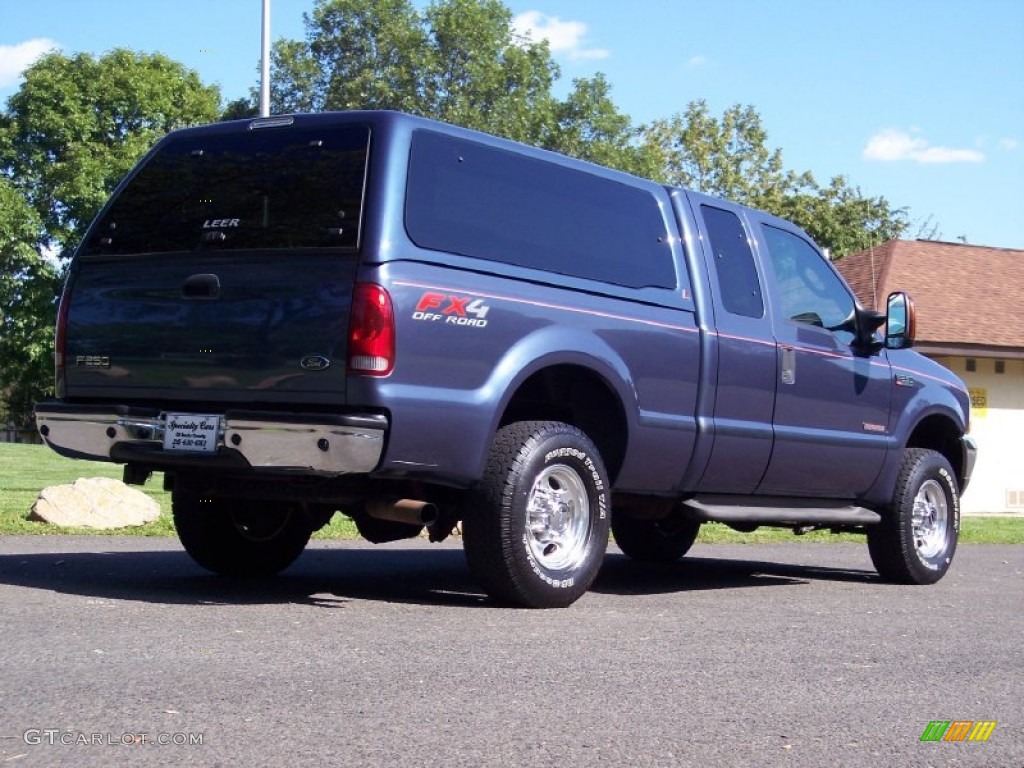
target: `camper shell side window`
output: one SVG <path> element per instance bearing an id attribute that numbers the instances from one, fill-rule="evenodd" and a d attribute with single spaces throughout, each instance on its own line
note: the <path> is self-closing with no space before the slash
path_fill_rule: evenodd
<path id="1" fill-rule="evenodd" d="M 418 247 L 639 289 L 647 287 L 674 289 L 678 285 L 667 226 L 657 198 L 645 189 L 602 176 L 510 150 L 420 129 L 413 134 L 406 193 L 405 225 L 410 238 Z"/>

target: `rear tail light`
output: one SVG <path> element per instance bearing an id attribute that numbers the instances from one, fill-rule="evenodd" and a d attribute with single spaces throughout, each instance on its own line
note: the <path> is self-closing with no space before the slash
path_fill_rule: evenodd
<path id="1" fill-rule="evenodd" d="M 392 303 L 388 292 L 380 286 L 368 283 L 357 283 L 354 289 L 349 330 L 348 359 L 348 369 L 351 373 L 375 376 L 387 376 L 393 370 L 395 353 L 395 327 Z"/>
<path id="2" fill-rule="evenodd" d="M 65 394 L 65 362 L 67 327 L 71 297 L 70 278 L 65 283 L 59 305 L 55 335 L 55 353 L 54 357 L 55 369 L 55 393 L 58 398 L 63 398 Z"/>

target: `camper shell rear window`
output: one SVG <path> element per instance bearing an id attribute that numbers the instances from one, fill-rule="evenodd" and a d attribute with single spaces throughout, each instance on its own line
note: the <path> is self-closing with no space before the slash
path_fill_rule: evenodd
<path id="1" fill-rule="evenodd" d="M 667 225 L 656 197 L 644 189 L 581 170 L 480 143 L 420 129 L 413 135 L 407 184 L 405 221 L 409 237 L 419 247 L 634 288 L 675 288 L 677 282 Z"/>
<path id="2" fill-rule="evenodd" d="M 354 247 L 358 246 L 370 132 L 368 125 L 251 130 L 227 133 L 184 133 L 165 142 L 125 186 L 90 233 L 83 252 L 88 255 L 214 250 Z"/>

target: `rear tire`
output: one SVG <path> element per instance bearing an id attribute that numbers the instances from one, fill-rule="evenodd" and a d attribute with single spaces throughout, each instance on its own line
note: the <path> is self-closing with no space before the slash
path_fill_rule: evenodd
<path id="1" fill-rule="evenodd" d="M 880 524 L 867 528 L 867 538 L 870 556 L 879 574 L 887 581 L 905 584 L 931 584 L 940 580 L 949 569 L 956 549 L 960 527 L 960 513 L 957 483 L 949 462 L 937 451 L 913 448 L 905 451 L 892 504 Z"/>
<path id="2" fill-rule="evenodd" d="M 660 519 L 640 519 L 616 512 L 612 517 L 611 528 L 615 542 L 625 555 L 635 560 L 646 562 L 673 562 L 683 557 L 692 546 L 700 530 L 700 522 L 688 519 L 676 513 Z"/>
<path id="3" fill-rule="evenodd" d="M 601 566 L 609 535 L 609 481 L 596 447 L 580 429 L 560 422 L 517 422 L 500 429 L 495 437 L 483 479 L 469 495 L 463 521 L 465 552 L 471 571 L 489 595 L 501 601 L 525 607 L 541 608 L 564 607 L 573 603 L 589 589 Z"/>
<path id="4" fill-rule="evenodd" d="M 175 528 L 185 550 L 197 564 L 216 573 L 228 576 L 251 577 L 270 576 L 286 568 L 302 553 L 312 533 L 312 526 L 302 506 L 296 503 L 248 501 L 206 497 L 187 488 L 175 488 L 172 499 Z"/>

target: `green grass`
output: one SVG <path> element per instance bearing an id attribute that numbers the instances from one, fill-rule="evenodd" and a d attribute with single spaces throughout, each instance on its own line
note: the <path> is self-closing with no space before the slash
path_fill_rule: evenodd
<path id="1" fill-rule="evenodd" d="M 959 541 L 963 543 L 976 544 L 1024 544 L 1024 519 L 1017 517 L 997 516 L 993 517 L 964 517 L 961 521 L 961 532 Z"/>
<path id="2" fill-rule="evenodd" d="M 156 472 L 142 490 L 156 500 L 161 508 L 161 515 L 155 522 L 140 527 L 100 532 L 89 529 L 65 529 L 25 519 L 41 489 L 50 485 L 70 483 L 81 477 L 108 477 L 120 479 L 122 474 L 121 465 L 64 459 L 43 446 L 0 444 L 0 534 L 45 534 L 66 533 L 114 535 L 174 536 L 174 530 L 171 514 L 170 494 L 163 490 L 163 475 Z M 704 543 L 829 542 L 842 541 L 863 542 L 863 536 L 851 534 L 834 535 L 819 531 L 798 537 L 786 529 L 761 528 L 752 533 L 737 533 L 723 524 L 712 523 L 703 525 L 697 542 Z M 967 517 L 962 520 L 961 542 L 989 544 L 1024 544 L 1024 517 Z M 330 524 L 314 535 L 314 539 L 352 539 L 358 536 L 353 521 L 342 515 L 335 515 Z"/>
<path id="3" fill-rule="evenodd" d="M 63 458 L 44 446 L 0 444 L 0 534 L 100 533 L 119 535 L 172 536 L 175 532 L 171 520 L 170 494 L 163 490 L 163 475 L 157 472 L 142 490 L 161 506 L 161 515 L 156 521 L 140 527 L 100 532 L 89 529 L 62 528 L 26 519 L 40 491 L 50 485 L 69 484 L 82 477 L 105 477 L 122 479 L 122 465 L 100 462 L 75 461 Z"/>
<path id="4" fill-rule="evenodd" d="M 702 526 L 697 543 L 733 543 L 746 544 L 800 542 L 847 542 L 864 543 L 863 534 L 833 534 L 827 531 L 815 531 L 797 537 L 790 529 L 762 527 L 750 533 L 739 533 L 720 523 L 707 523 Z M 1024 544 L 1024 517 L 991 516 L 981 517 L 961 517 L 960 543 L 979 544 Z"/>
<path id="5" fill-rule="evenodd" d="M 144 487 L 136 487 L 151 497 L 160 505 L 161 513 L 158 519 L 144 526 L 106 531 L 78 528 L 60 528 L 47 524 L 26 519 L 40 491 L 50 485 L 69 484 L 82 477 L 105 477 L 122 479 L 122 466 L 110 463 L 72 460 L 61 457 L 48 448 L 36 445 L 17 445 L 0 443 L 0 534 L 53 534 L 58 533 L 108 535 L 175 536 L 171 513 L 171 494 L 163 490 L 163 473 L 155 473 Z M 353 521 L 341 515 L 335 515 L 330 524 L 313 535 L 319 539 L 356 538 L 358 534 Z"/>

